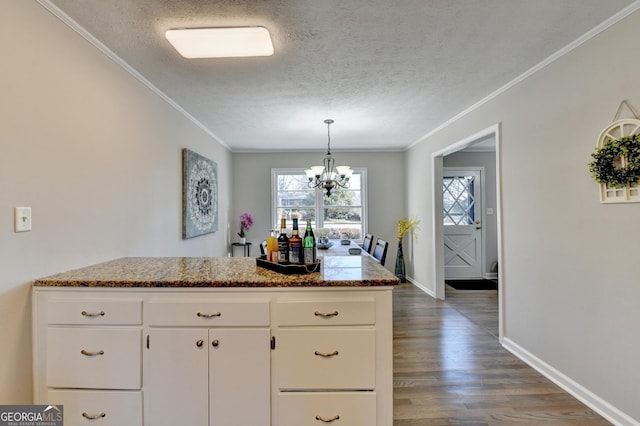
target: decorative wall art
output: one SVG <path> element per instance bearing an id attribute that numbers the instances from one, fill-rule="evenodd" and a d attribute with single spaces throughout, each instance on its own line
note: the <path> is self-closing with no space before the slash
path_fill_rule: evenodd
<path id="1" fill-rule="evenodd" d="M 189 238 L 217 231 L 218 227 L 218 197 L 217 174 L 217 164 L 210 160 L 186 148 L 183 151 L 183 239 Z"/>
<path id="2" fill-rule="evenodd" d="M 600 203 L 619 203 L 640 202 L 640 120 L 634 110 L 626 101 L 622 101 L 613 123 L 606 127 L 599 136 L 595 150 L 592 154 L 593 159 L 589 164 L 589 169 L 594 180 L 600 184 Z M 622 119 L 617 119 L 624 105 L 630 109 L 636 118 Z"/>

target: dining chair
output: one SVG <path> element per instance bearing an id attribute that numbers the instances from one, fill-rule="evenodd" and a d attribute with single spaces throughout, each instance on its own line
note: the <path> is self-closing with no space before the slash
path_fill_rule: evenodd
<path id="1" fill-rule="evenodd" d="M 373 245 L 373 235 L 369 233 L 367 233 L 364 238 L 362 248 L 366 253 L 370 253 Z"/>
<path id="2" fill-rule="evenodd" d="M 376 243 L 372 256 L 380 262 L 380 264 L 384 266 L 385 263 L 388 246 L 388 242 L 385 241 L 379 238 L 378 238 L 376 242 Z"/>

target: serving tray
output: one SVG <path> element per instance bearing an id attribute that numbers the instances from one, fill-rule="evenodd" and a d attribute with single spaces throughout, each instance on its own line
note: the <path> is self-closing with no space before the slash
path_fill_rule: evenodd
<path id="1" fill-rule="evenodd" d="M 260 267 L 274 271 L 280 273 L 289 275 L 298 274 L 308 274 L 320 271 L 320 260 L 318 259 L 315 263 L 303 265 L 293 264 L 283 264 L 271 262 L 266 259 L 266 254 L 256 258 L 256 265 Z"/>

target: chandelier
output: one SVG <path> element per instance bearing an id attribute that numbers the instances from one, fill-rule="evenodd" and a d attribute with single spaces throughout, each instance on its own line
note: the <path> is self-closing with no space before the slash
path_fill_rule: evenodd
<path id="1" fill-rule="evenodd" d="M 323 160 L 323 166 L 314 166 L 304 171 L 309 180 L 308 186 L 311 188 L 321 188 L 325 190 L 327 196 L 331 196 L 331 191 L 337 188 L 348 188 L 350 178 L 354 171 L 348 166 L 335 166 L 335 160 L 331 154 L 330 147 L 330 126 L 335 121 L 331 119 L 327 119 L 323 121 L 327 126 L 327 134 L 328 138 L 327 149 L 327 153 Z"/>

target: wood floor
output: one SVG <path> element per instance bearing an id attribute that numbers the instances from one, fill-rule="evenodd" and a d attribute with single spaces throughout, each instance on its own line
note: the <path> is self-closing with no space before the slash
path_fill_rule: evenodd
<path id="1" fill-rule="evenodd" d="M 491 308 L 496 310 L 495 325 L 488 319 L 490 315 L 471 303 L 472 293 L 447 296 L 447 302 L 435 300 L 407 282 L 398 286 L 394 293 L 394 426 L 485 425 L 577 425 L 586 426 L 611 424 L 590 409 L 521 361 L 499 345 L 497 337 L 497 307 Z M 491 298 L 490 294 L 477 295 L 478 299 Z"/>

